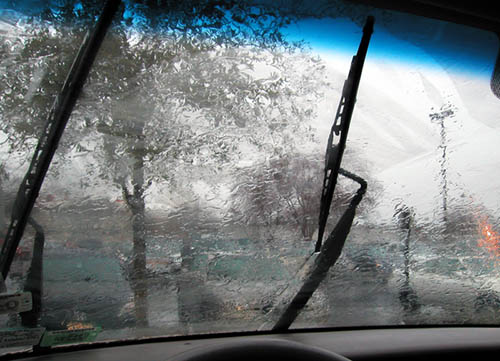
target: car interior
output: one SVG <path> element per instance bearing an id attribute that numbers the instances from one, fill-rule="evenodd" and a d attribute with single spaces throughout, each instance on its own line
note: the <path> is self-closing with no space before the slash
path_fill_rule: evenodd
<path id="1" fill-rule="evenodd" d="M 358 254 L 349 247 L 349 233 L 357 219 L 356 212 L 360 213 L 364 202 L 370 202 L 370 193 L 363 199 L 367 186 L 364 179 L 350 171 L 348 163 L 351 156 L 347 134 L 352 117 L 351 134 L 355 137 L 362 133 L 356 133 L 357 111 L 368 106 L 363 103 L 364 89 L 363 66 L 375 55 L 369 51 L 378 47 L 375 37 L 378 25 L 388 20 L 364 11 L 358 17 L 354 43 L 347 51 L 355 59 L 349 64 L 343 63 L 344 72 L 338 77 L 346 80 L 328 142 L 325 168 L 320 171 L 324 176 L 319 226 L 320 230 L 313 257 L 309 259 L 312 271 L 303 277 L 301 282 L 280 295 L 282 300 L 292 300 L 283 306 L 273 308 L 259 317 L 263 326 L 258 329 L 252 326 L 247 329 L 232 330 L 229 325 L 227 329 L 211 328 L 210 323 L 200 331 L 193 329 L 168 335 L 145 335 L 141 337 L 111 337 L 105 340 L 44 346 L 43 342 L 28 348 L 10 349 L 1 355 L 0 359 L 11 360 L 122 360 L 184 360 L 188 361 L 237 360 L 351 360 L 454 360 L 462 357 L 477 360 L 497 360 L 500 352 L 500 329 L 495 317 L 478 321 L 464 317 L 463 322 L 457 322 L 459 318 L 434 321 L 435 309 L 429 308 L 424 318 L 397 324 L 390 321 L 386 324 L 369 323 L 363 324 L 362 319 L 376 319 L 378 313 L 391 312 L 376 308 L 367 310 L 366 314 L 351 315 L 351 302 L 348 298 L 349 287 L 335 298 L 329 310 L 321 310 L 318 299 L 322 294 L 319 290 L 325 278 L 335 279 L 329 272 L 333 265 L 351 267 L 348 262 L 353 262 L 352 271 L 360 267 L 353 256 L 344 262 L 344 255 Z M 342 0 L 343 4 L 354 12 L 360 6 L 379 11 L 388 11 L 426 19 L 431 19 L 463 26 L 462 37 L 467 37 L 467 31 L 481 31 L 500 36 L 500 15 L 496 9 L 495 2 L 483 0 L 465 2 L 448 0 Z M 96 29 L 88 41 L 89 46 L 75 60 L 76 68 L 69 73 L 78 73 L 75 80 L 65 84 L 58 105 L 65 108 L 59 117 L 70 116 L 72 108 L 76 102 L 101 45 L 109 44 L 103 41 L 107 28 L 112 21 L 113 15 L 121 1 L 107 1 L 108 20 L 104 14 L 97 22 Z M 338 175 L 352 180 L 351 197 L 344 200 L 345 209 L 333 227 L 327 223 Z M 221 262 L 211 268 L 211 263 L 215 264 L 211 256 L 200 256 L 199 260 L 207 259 L 208 279 L 222 280 L 221 273 L 236 269 L 243 274 L 258 272 L 254 270 L 249 271 L 244 266 Z M 14 259 L 19 256 L 16 250 L 23 233 L 16 237 L 16 229 L 13 225 L 12 239 L 18 239 L 17 244 L 9 246 L 7 235 L 0 259 L 1 272 L 6 276 Z M 364 267 L 372 267 L 367 272 L 373 272 L 376 277 L 389 279 L 395 266 L 377 261 L 368 266 L 374 256 L 362 254 Z M 500 54 L 496 48 L 497 58 L 488 80 L 491 92 L 500 100 Z M 444 133 L 443 119 L 447 119 L 451 108 L 444 107 L 428 115 L 442 129 L 436 139 L 441 140 L 451 137 L 454 133 Z M 439 152 L 443 151 L 443 160 L 439 164 L 441 171 L 438 183 L 446 187 L 447 181 L 451 184 L 451 175 L 444 172 L 446 164 L 453 164 L 445 158 L 447 149 L 453 149 L 441 146 Z M 43 231 L 28 214 L 23 218 L 20 214 L 17 223 L 35 229 L 35 238 L 43 239 Z M 409 218 L 402 206 L 397 212 L 401 220 L 398 231 L 410 233 Z M 447 255 L 433 254 L 421 262 L 441 262 L 447 267 L 454 267 Z M 400 293 L 399 298 L 405 308 L 416 309 L 411 289 L 406 293 Z M 36 275 L 29 276 L 35 311 L 36 297 L 42 298 Z M 63 269 L 69 269 L 70 265 L 55 259 L 44 267 L 53 268 L 55 273 L 64 273 Z M 317 326 L 307 320 L 319 308 L 320 318 L 328 318 L 328 322 Z M 494 308 L 496 304 L 490 301 L 493 296 L 485 291 L 482 305 L 496 315 Z M 432 201 L 444 209 L 449 208 L 453 198 L 450 194 L 449 199 L 436 199 Z M 29 271 L 34 272 L 41 270 L 35 261 L 37 249 L 35 245 Z M 247 287 L 266 288 L 266 282 L 254 282 L 248 275 Z M 39 314 L 30 320 L 27 315 L 22 325 L 38 326 Z M 113 293 L 120 294 L 120 287 L 125 282 L 120 279 L 113 279 Z M 411 24 L 402 22 L 396 29 L 407 29 L 418 40 L 420 34 L 413 34 Z M 429 282 L 429 288 L 436 288 L 435 292 L 447 292 L 443 284 Z M 133 106 L 122 103 L 120 107 L 130 112 L 145 113 L 148 109 L 130 110 Z M 489 152 L 489 165 L 494 168 L 499 155 Z M 329 316 L 336 313 L 355 320 L 336 323 L 337 316 Z M 89 271 L 99 268 L 100 261 L 97 257 L 92 266 L 80 266 L 80 270 L 88 267 Z M 466 314 L 465 306 L 461 309 L 459 296 L 456 296 L 457 314 Z M 407 262 L 401 274 L 408 276 L 412 262 Z M 469 169 L 474 180 L 475 167 L 461 169 L 461 177 Z M 68 278 L 64 280 L 67 289 L 78 282 Z M 497 244 L 485 248 L 496 257 Z M 25 207 L 31 210 L 39 193 L 35 188 L 33 202 Z M 354 297 L 363 298 L 363 292 L 377 293 L 367 286 L 366 290 Z M 84 276 L 81 283 L 85 286 L 93 276 Z M 30 179 L 35 179 L 37 174 L 27 172 L 35 178 L 23 178 L 31 186 Z M 125 192 L 122 198 L 126 201 L 134 195 Z M 85 297 L 92 297 L 92 293 L 101 291 L 89 289 Z M 97 77 L 90 75 L 89 82 L 98 83 Z M 103 246 L 89 241 L 89 248 Z M 485 187 L 491 191 L 490 197 L 495 198 L 495 189 Z M 384 248 L 375 243 L 374 248 L 386 252 Z M 261 175 L 251 173 L 247 176 L 256 179 Z M 386 112 L 391 113 L 391 103 L 387 103 Z M 425 182 L 421 182 L 422 193 L 426 192 Z M 468 55 L 469 49 L 455 50 L 464 52 L 464 57 Z M 153 266 L 162 267 L 160 258 Z M 110 268 L 118 270 L 121 266 L 117 263 Z M 72 252 L 71 245 L 65 245 L 67 252 Z M 57 141 L 53 146 L 52 155 L 57 150 Z M 466 293 L 470 290 L 465 286 L 460 292 Z M 158 302 L 172 302 L 167 297 Z M 475 155 L 465 151 L 463 157 Z M 44 290 L 52 292 L 48 283 Z M 332 145 L 332 139 L 338 141 L 337 145 Z M 127 307 L 120 304 L 120 312 Z M 110 308 L 102 312 L 114 313 Z M 129 267 L 136 267 L 137 263 L 131 263 Z M 244 292 L 236 288 L 235 294 Z M 424 86 L 431 89 L 423 79 Z M 482 139 L 477 139 L 478 144 L 482 143 Z M 386 319 L 393 320 L 389 314 Z M 368 70 L 365 76 L 371 76 Z M 200 308 L 197 312 L 206 312 Z M 415 102 L 415 109 L 420 105 Z M 368 180 L 368 191 L 371 186 Z M 67 256 L 62 253 L 61 259 Z M 329 101 L 335 103 L 337 99 Z M 45 171 L 50 163 L 49 159 Z M 187 293 L 185 297 L 192 297 Z"/>

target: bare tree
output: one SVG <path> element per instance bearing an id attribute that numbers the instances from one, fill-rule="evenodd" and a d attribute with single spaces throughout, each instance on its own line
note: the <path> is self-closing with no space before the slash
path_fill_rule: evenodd
<path id="1" fill-rule="evenodd" d="M 254 224 L 267 227 L 270 231 L 269 235 L 272 239 L 276 226 L 284 225 L 298 231 L 304 240 L 310 241 L 317 229 L 324 161 L 318 156 L 309 157 L 299 154 L 289 154 L 281 157 L 269 160 L 257 165 L 239 170 L 239 174 L 236 185 L 233 190 L 233 206 L 231 211 L 243 224 Z M 351 196 L 339 185 L 334 195 L 332 219 L 342 210 L 342 205 L 346 203 Z"/>

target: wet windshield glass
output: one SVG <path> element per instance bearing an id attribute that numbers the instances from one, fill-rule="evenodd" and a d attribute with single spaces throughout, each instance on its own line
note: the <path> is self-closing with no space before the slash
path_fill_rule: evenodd
<path id="1" fill-rule="evenodd" d="M 498 51 L 498 38 L 492 33 L 450 23 L 337 2 L 315 5 L 268 2 L 196 2 L 154 7 L 124 0 L 105 39 L 65 131 L 31 216 L 45 233 L 42 309 L 39 326 L 49 330 L 93 329 L 90 340 L 271 329 L 307 274 L 317 237 L 325 148 L 352 59 L 357 50 L 367 15 L 375 16 L 375 27 L 362 76 L 342 167 L 363 177 L 369 184 L 342 254 L 292 327 L 355 326 L 417 324 L 497 324 L 500 319 L 500 286 L 497 281 L 500 235 L 496 148 L 500 102 L 489 86 Z M 43 126 L 87 30 L 94 26 L 103 4 L 68 0 L 43 3 L 0 1 L 0 238 L 7 233 L 17 189 L 28 167 Z M 35 227 L 28 224 L 5 284 L 10 293 L 24 289 L 33 253 Z M 331 232 L 359 185 L 339 176 L 325 235 Z M 22 327 L 19 315 L 0 314 L 1 330 Z"/>

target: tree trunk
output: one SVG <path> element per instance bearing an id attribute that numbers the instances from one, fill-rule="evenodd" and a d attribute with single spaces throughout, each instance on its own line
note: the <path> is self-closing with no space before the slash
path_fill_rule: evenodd
<path id="1" fill-rule="evenodd" d="M 5 212 L 6 198 L 5 194 L 3 190 L 3 181 L 5 176 L 6 178 L 6 173 L 3 167 L 3 164 L 0 164 L 0 238 L 2 243 L 3 243 L 3 239 L 7 230 L 6 228 L 6 224 L 5 220 L 6 216 Z"/>
<path id="2" fill-rule="evenodd" d="M 134 295 L 135 315 L 137 322 L 137 326 L 148 327 L 148 292 L 147 285 L 146 262 L 145 220 L 145 212 L 144 201 L 142 197 L 133 196 L 139 205 L 133 212 L 133 267 L 132 283 Z"/>
<path id="3" fill-rule="evenodd" d="M 126 203 L 132 214 L 132 231 L 133 245 L 131 269 L 129 269 L 129 278 L 134 297 L 134 310 L 137 327 L 148 327 L 148 289 L 146 259 L 146 236 L 145 213 L 145 203 L 144 194 L 147 187 L 145 183 L 145 170 L 146 144 L 145 127 L 151 116 L 152 105 L 141 101 L 137 94 L 132 92 L 115 104 L 112 111 L 113 118 L 116 123 L 112 128 L 105 125 L 101 126 L 102 131 L 120 139 L 127 145 L 127 155 L 132 162 L 131 177 L 131 190 L 126 181 L 128 175 L 118 174 L 117 180 L 121 186 Z M 110 150 L 112 160 L 116 155 L 112 153 L 116 150 L 111 146 Z"/>
<path id="4" fill-rule="evenodd" d="M 137 327 L 148 327 L 148 288 L 146 262 L 146 237 L 145 214 L 144 187 L 144 163 L 143 152 L 136 150 L 134 156 L 135 159 L 132 178 L 133 192 L 129 192 L 125 184 L 122 185 L 123 194 L 130 209 L 132 214 L 133 248 L 132 261 L 132 268 L 129 276 L 131 286 L 134 296 L 134 310 Z"/>
<path id="5" fill-rule="evenodd" d="M 142 155 L 138 155 L 134 166 L 133 183 L 134 190 L 133 197 L 132 218 L 133 240 L 133 285 L 135 312 L 138 327 L 148 327 L 148 296 L 146 266 L 146 242 L 145 237 L 146 233 L 145 224 L 144 180 L 144 163 Z"/>
<path id="6" fill-rule="evenodd" d="M 196 286 L 192 284 L 193 259 L 192 248 L 192 243 L 187 234 L 182 240 L 181 257 L 181 275 L 177 279 L 178 316 L 179 317 L 179 321 L 182 327 L 188 328 L 191 322 L 192 306 L 194 301 L 196 290 L 192 289 Z"/>

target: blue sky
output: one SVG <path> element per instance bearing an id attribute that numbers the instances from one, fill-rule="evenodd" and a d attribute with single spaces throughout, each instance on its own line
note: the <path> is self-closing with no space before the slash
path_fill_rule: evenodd
<path id="1" fill-rule="evenodd" d="M 387 24 L 375 23 L 375 29 L 369 49 L 368 58 L 410 66 L 440 67 L 455 72 L 464 72 L 478 76 L 490 77 L 493 71 L 498 51 L 499 42 L 497 36 L 492 33 L 459 25 L 447 23 L 435 20 L 425 20 L 418 22 L 406 22 L 404 27 L 401 20 Z M 288 39 L 297 41 L 302 39 L 311 46 L 313 50 L 320 54 L 331 55 L 345 55 L 350 57 L 356 53 L 362 34 L 362 28 L 347 18 L 325 18 L 321 19 L 312 18 L 302 20 L 290 26 L 285 30 Z"/>

